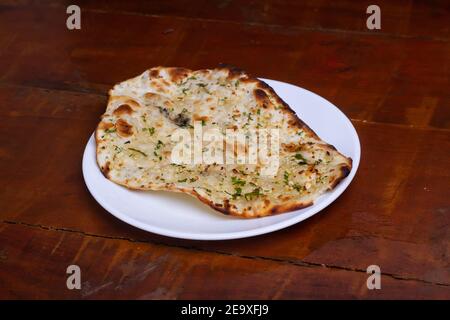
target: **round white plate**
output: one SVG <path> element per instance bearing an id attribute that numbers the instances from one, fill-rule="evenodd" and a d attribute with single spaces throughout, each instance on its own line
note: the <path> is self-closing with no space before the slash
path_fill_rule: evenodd
<path id="1" fill-rule="evenodd" d="M 248 219 L 227 216 L 215 211 L 189 195 L 171 192 L 159 191 L 133 191 L 115 184 L 104 177 L 97 166 L 95 150 L 95 140 L 93 134 L 89 139 L 84 152 L 82 169 L 86 184 L 93 197 L 108 211 L 121 220 L 138 228 L 158 234 L 177 238 L 203 240 L 217 240 L 243 238 L 267 233 L 287 227 L 306 219 L 323 209 L 334 201 L 349 185 L 356 173 L 360 160 L 360 142 L 356 131 L 349 119 L 335 106 L 323 98 L 309 91 L 293 85 L 277 81 L 262 79 L 273 88 L 282 99 L 287 102 L 300 118 L 310 126 L 322 139 L 336 147 L 339 151 L 353 159 L 353 167 L 348 177 L 343 180 L 334 190 L 325 194 L 318 198 L 313 206 L 292 212 L 262 218 Z"/>

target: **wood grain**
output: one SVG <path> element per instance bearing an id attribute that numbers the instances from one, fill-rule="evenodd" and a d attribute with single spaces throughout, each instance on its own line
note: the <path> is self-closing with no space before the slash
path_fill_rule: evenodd
<path id="1" fill-rule="evenodd" d="M 274 25 L 292 28 L 317 29 L 326 32 L 356 32 L 370 33 L 365 24 L 367 6 L 375 3 L 369 0 L 355 2 L 350 0 L 332 1 L 320 1 L 308 0 L 304 1 L 274 0 L 253 1 L 243 0 L 162 0 L 142 1 L 100 0 L 94 1 L 82 0 L 76 2 L 83 11 L 93 11 L 113 13 L 122 13 L 138 15 L 167 16 L 174 16 L 187 19 L 218 21 L 225 21 L 243 24 Z M 378 0 L 376 4 L 381 8 L 382 16 L 382 31 L 376 34 L 383 36 L 404 37 L 416 37 L 449 40 L 450 29 L 448 23 L 448 15 L 450 11 L 450 6 L 447 0 L 435 0 L 431 3 L 425 0 L 416 1 L 406 0 L 391 1 L 387 0 Z M 72 1 L 44 0 L 39 2 L 39 6 L 48 6 L 66 8 Z M 36 2 L 31 0 L 9 0 L 4 4 L 11 6 L 20 5 L 36 6 Z"/>
<path id="2" fill-rule="evenodd" d="M 207 252 L 202 252 L 142 243 L 88 236 L 78 233 L 32 228 L 22 225 L 8 224 L 0 226 L 0 286 L 0 298 L 24 298 L 45 299 L 60 298 L 83 299 L 115 299 L 125 297 L 135 299 L 268 299 L 299 298 L 334 299 L 354 297 L 371 299 L 388 298 L 429 298 L 442 299 L 450 296 L 450 288 L 409 280 L 398 280 L 388 276 L 382 276 L 383 290 L 368 290 L 366 286 L 367 273 L 362 272 L 277 262 L 264 259 L 246 258 Z M 74 263 L 81 268 L 81 290 L 68 290 L 66 286 L 66 268 Z"/>
<path id="3" fill-rule="evenodd" d="M 271 78 L 296 84 L 313 91 L 334 102 L 352 119 L 410 125 L 416 127 L 450 128 L 449 112 L 450 92 L 441 88 L 450 88 L 450 42 L 418 38 L 375 37 L 371 34 L 327 33 L 313 30 L 291 29 L 283 27 L 258 25 L 242 25 L 225 21 L 207 21 L 189 20 L 172 17 L 149 16 L 87 11 L 83 16 L 83 29 L 73 32 L 64 28 L 65 12 L 58 8 L 46 8 L 12 7 L 0 12 L 0 38 L 4 39 L 0 59 L 0 68 L 4 71 L 0 78 L 0 82 L 56 89 L 61 89 L 104 94 L 115 83 L 139 74 L 149 67 L 158 65 L 190 67 L 194 69 L 217 66 L 221 61 L 234 64 L 259 77 Z M 24 21 L 17 27 L 16 20 Z M 50 29 L 53 36 L 47 37 Z"/>
<path id="4" fill-rule="evenodd" d="M 265 298 L 269 299 L 328 298 L 450 298 L 450 201 L 448 197 L 450 174 L 450 74 L 449 9 L 447 1 L 379 1 L 382 11 L 382 31 L 365 30 L 365 2 L 341 1 L 193 1 L 82 1 L 82 30 L 70 31 L 65 28 L 67 2 L 50 1 L 9 0 L 0 3 L 0 181 L 4 187 L 0 189 L 0 298 L 168 298 Z M 81 172 L 81 159 L 84 147 L 106 105 L 106 92 L 113 84 L 133 76 L 154 65 L 183 66 L 195 69 L 216 66 L 220 61 L 235 64 L 258 76 L 290 82 L 312 90 L 335 103 L 352 119 L 362 142 L 362 159 L 357 176 L 345 193 L 327 209 L 302 223 L 271 234 L 248 239 L 217 242 L 186 241 L 168 238 L 140 231 L 117 220 L 99 206 L 86 189 Z M 83 290 L 74 292 L 65 288 L 65 268 L 72 263 L 78 263 L 83 269 Z M 369 292 L 366 287 L 366 267 L 371 264 L 381 265 L 383 290 Z M 186 205 L 194 205 L 196 200 L 186 197 Z"/>
<path id="5" fill-rule="evenodd" d="M 181 241 L 144 233 L 119 222 L 98 206 L 86 190 L 81 173 L 81 156 L 86 142 L 93 130 L 105 104 L 104 97 L 62 91 L 58 92 L 27 88 L 2 88 L 0 96 L 12 106 L 23 106 L 29 103 L 34 109 L 11 108 L 0 131 L 0 140 L 3 152 L 0 174 L 9 187 L 0 191 L 0 201 L 5 205 L 0 217 L 4 220 L 80 231 L 112 237 L 124 237 L 135 240 L 218 251 L 245 256 L 259 256 L 275 259 L 328 265 L 363 270 L 370 264 L 381 264 L 386 273 L 450 286 L 450 275 L 448 265 L 449 237 L 448 224 L 450 204 L 447 198 L 450 162 L 450 132 L 439 130 L 416 130 L 407 127 L 355 122 L 364 151 L 358 174 L 351 186 L 331 207 L 306 222 L 279 232 L 254 239 L 220 242 Z M 20 161 L 11 161 L 15 154 L 21 154 Z M 186 196 L 186 205 L 196 201 Z M 51 145 L 47 137 L 52 137 Z M 433 166 L 423 166 L 431 162 Z"/>

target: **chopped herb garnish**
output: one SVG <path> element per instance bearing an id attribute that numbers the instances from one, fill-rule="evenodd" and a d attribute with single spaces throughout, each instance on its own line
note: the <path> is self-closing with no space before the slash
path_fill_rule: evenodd
<path id="1" fill-rule="evenodd" d="M 159 149 L 163 146 L 164 146 L 164 143 L 160 140 L 159 139 L 155 148 L 158 150 Z"/>
<path id="2" fill-rule="evenodd" d="M 302 188 L 298 183 L 295 183 L 293 186 L 294 189 L 299 192 L 303 189 Z"/>
<path id="3" fill-rule="evenodd" d="M 299 153 L 298 153 L 294 155 L 295 159 L 299 160 L 301 160 L 297 163 L 301 165 L 307 164 L 307 162 L 305 158 Z"/>
<path id="4" fill-rule="evenodd" d="M 245 199 L 248 200 L 253 200 L 253 198 L 257 197 L 261 195 L 262 195 L 260 191 L 261 191 L 261 188 L 257 187 L 259 188 L 255 188 L 252 192 L 246 193 L 244 195 Z"/>
<path id="5" fill-rule="evenodd" d="M 201 122 L 202 126 L 205 126 L 206 124 L 205 120 L 202 119 Z"/>
<path id="6" fill-rule="evenodd" d="M 235 88 L 237 88 L 239 86 L 240 82 L 238 79 L 235 83 Z"/>
<path id="7" fill-rule="evenodd" d="M 183 90 L 182 88 L 182 93 L 186 95 L 187 93 L 186 92 L 190 90 L 188 88 L 184 88 Z"/>
<path id="8" fill-rule="evenodd" d="M 237 177 L 231 177 L 232 184 L 238 186 L 244 186 L 246 183 L 246 181 L 242 180 Z"/>
<path id="9" fill-rule="evenodd" d="M 285 171 L 283 176 L 284 180 L 284 182 L 287 186 L 289 183 L 289 173 L 286 171 Z"/>
<path id="10" fill-rule="evenodd" d="M 186 182 L 187 180 L 187 178 L 180 180 L 177 181 L 180 183 Z"/>
<path id="11" fill-rule="evenodd" d="M 155 133 L 155 128 L 151 127 L 149 128 L 145 128 L 141 129 L 145 132 L 146 131 L 148 131 L 149 134 L 152 135 Z"/>
<path id="12" fill-rule="evenodd" d="M 106 129 L 105 132 L 106 133 L 112 133 L 116 132 L 116 128 L 108 128 L 110 129 Z"/>
<path id="13" fill-rule="evenodd" d="M 261 113 L 261 109 L 258 109 L 257 112 L 258 115 L 262 114 Z"/>
<path id="14" fill-rule="evenodd" d="M 147 157 L 147 154 L 143 152 L 140 150 L 133 148 L 129 148 L 127 149 L 138 153 L 146 157 Z"/>
<path id="15" fill-rule="evenodd" d="M 204 89 L 206 93 L 210 94 L 210 92 L 207 88 L 207 85 L 203 83 L 197 83 L 197 87 L 198 86 Z"/>
<path id="16" fill-rule="evenodd" d="M 238 187 L 236 189 L 235 187 L 235 192 L 232 196 L 234 200 L 241 196 L 242 196 L 242 188 Z"/>

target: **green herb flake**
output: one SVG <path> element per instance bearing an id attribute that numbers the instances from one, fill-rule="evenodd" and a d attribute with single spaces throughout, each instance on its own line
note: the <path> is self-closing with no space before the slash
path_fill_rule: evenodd
<path id="1" fill-rule="evenodd" d="M 296 154 L 295 154 L 294 158 L 301 161 L 298 162 L 298 164 L 303 165 L 307 164 L 307 160 L 299 153 L 298 153 Z"/>
<path id="2" fill-rule="evenodd" d="M 232 184 L 238 186 L 244 186 L 246 183 L 246 181 L 242 180 L 237 177 L 231 177 Z"/>
<path id="3" fill-rule="evenodd" d="M 246 193 L 244 195 L 245 199 L 248 200 L 252 200 L 257 197 L 262 195 L 261 190 L 261 188 L 257 187 L 259 188 L 255 188 L 252 192 Z"/>
<path id="4" fill-rule="evenodd" d="M 158 140 L 158 141 L 155 148 L 156 148 L 156 150 L 160 149 L 163 145 L 164 147 L 164 143 L 160 140 Z"/>
<path id="5" fill-rule="evenodd" d="M 148 127 L 150 128 L 145 128 L 141 129 L 145 132 L 146 131 L 152 136 L 155 132 L 155 128 L 153 127 Z"/>
<path id="6" fill-rule="evenodd" d="M 106 133 L 112 133 L 116 132 L 116 128 L 108 128 L 110 129 L 106 129 L 105 132 Z"/>
<path id="7" fill-rule="evenodd" d="M 283 176 L 284 182 L 287 186 L 289 183 L 289 173 L 286 171 L 285 171 Z"/>
<path id="8" fill-rule="evenodd" d="M 242 196 L 242 188 L 238 187 L 235 188 L 235 192 L 232 196 L 234 200 L 241 196 Z"/>
<path id="9" fill-rule="evenodd" d="M 147 157 L 147 154 L 143 152 L 140 150 L 133 148 L 129 148 L 127 149 L 138 153 L 146 157 Z"/>

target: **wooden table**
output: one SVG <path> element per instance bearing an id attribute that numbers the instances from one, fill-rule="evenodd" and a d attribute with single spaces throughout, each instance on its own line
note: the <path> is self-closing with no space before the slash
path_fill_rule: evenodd
<path id="1" fill-rule="evenodd" d="M 448 1 L 375 1 L 381 8 L 382 30 L 367 30 L 366 25 L 366 7 L 373 1 L 227 1 L 76 1 L 81 8 L 81 30 L 67 30 L 66 25 L 66 8 L 72 1 L 46 1 L 38 6 L 31 0 L 7 0 L 0 3 L 0 118 L 0 298 L 64 298 L 203 299 L 398 298 L 450 298 L 450 10 Z M 213 67 L 221 62 L 234 64 L 257 76 L 289 82 L 314 91 L 338 105 L 355 124 L 362 143 L 362 159 L 357 176 L 345 193 L 331 206 L 304 222 L 271 234 L 241 240 L 209 242 L 178 240 L 143 232 L 116 219 L 99 206 L 88 192 L 82 177 L 81 160 L 85 145 L 105 107 L 107 90 L 115 83 L 136 75 L 152 65 L 182 66 L 194 69 Z M 82 290 L 68 290 L 66 268 L 72 264 L 79 265 L 82 271 Z M 381 290 L 368 290 L 366 268 L 373 263 L 381 267 Z"/>

